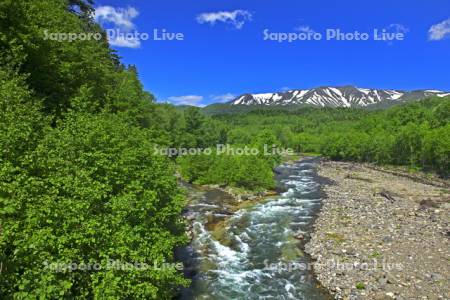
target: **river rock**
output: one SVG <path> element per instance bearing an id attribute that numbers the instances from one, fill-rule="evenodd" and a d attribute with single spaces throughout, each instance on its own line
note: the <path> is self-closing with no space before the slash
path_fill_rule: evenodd
<path id="1" fill-rule="evenodd" d="M 305 248 L 314 261 L 314 269 L 320 283 L 335 294 L 335 299 L 349 299 L 350 295 L 359 295 L 364 299 L 444 299 L 439 296 L 450 295 L 450 271 L 448 259 L 450 255 L 450 207 L 443 205 L 450 196 L 448 189 L 412 178 L 379 170 L 368 165 L 329 161 L 321 164 L 319 174 L 334 183 L 323 186 L 326 197 L 318 217 L 314 225 L 314 232 Z M 368 264 L 369 268 L 354 267 L 336 270 L 336 265 L 328 264 L 329 260 L 352 265 Z M 348 286 L 358 287 L 357 283 L 364 283 L 364 289 L 358 289 L 352 294 Z M 342 170 L 351 170 L 352 176 L 345 176 L 349 173 Z M 439 183 L 450 185 L 449 181 Z M 360 180 L 360 178 L 370 178 L 370 180 Z"/>

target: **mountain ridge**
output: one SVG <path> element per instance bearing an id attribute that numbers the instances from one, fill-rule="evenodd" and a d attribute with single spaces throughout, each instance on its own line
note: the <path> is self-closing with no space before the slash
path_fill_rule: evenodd
<path id="1" fill-rule="evenodd" d="M 406 91 L 407 90 L 379 89 L 364 88 L 348 86 L 325 86 L 309 89 L 296 89 L 283 92 L 267 93 L 253 93 L 242 94 L 226 104 L 232 105 L 263 106 L 280 106 L 306 104 L 322 107 L 366 107 L 379 104 L 385 102 L 392 102 L 392 104 L 424 99 L 431 96 L 443 97 L 450 96 L 449 92 L 431 89 Z"/>

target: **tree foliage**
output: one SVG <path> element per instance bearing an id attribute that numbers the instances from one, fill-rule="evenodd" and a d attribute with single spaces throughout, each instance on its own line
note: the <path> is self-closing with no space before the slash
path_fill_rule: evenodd
<path id="1" fill-rule="evenodd" d="M 181 273 L 172 267 L 156 269 L 154 265 L 173 261 L 173 249 L 187 241 L 180 215 L 185 201 L 177 186 L 174 163 L 166 157 L 156 155 L 153 151 L 155 144 L 169 144 L 178 129 L 169 119 L 165 124 L 158 123 L 162 111 L 169 115 L 170 109 L 156 105 L 151 95 L 143 90 L 135 68 L 122 66 L 105 39 L 95 40 L 57 41 L 45 38 L 45 31 L 61 33 L 104 33 L 91 18 L 91 1 L 31 0 L 18 1 L 0 0 L 0 221 L 0 259 L 1 265 L 0 298 L 33 299 L 171 299 L 181 285 L 187 284 Z M 148 264 L 149 269 L 108 267 L 111 260 L 124 264 Z M 58 266 L 99 264 L 99 269 L 53 269 L 54 264 Z"/>

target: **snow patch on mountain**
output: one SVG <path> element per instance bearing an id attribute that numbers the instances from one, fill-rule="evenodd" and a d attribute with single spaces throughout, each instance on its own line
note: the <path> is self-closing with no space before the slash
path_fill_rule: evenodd
<path id="1" fill-rule="evenodd" d="M 440 94 L 437 94 L 438 97 L 445 97 L 450 95 L 450 93 L 444 93 Z"/>

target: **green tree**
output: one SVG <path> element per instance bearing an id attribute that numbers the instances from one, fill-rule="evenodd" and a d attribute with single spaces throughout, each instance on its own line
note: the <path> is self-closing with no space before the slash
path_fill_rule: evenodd
<path id="1" fill-rule="evenodd" d="M 151 137 L 145 130 L 132 126 L 117 116 L 103 115 L 76 114 L 67 116 L 67 120 L 57 128 L 51 130 L 40 142 L 28 161 L 30 173 L 9 182 L 3 182 L 3 191 L 14 191 L 1 198 L 2 223 L 1 248 L 3 256 L 10 265 L 6 279 L 0 282 L 0 294 L 23 298 L 68 298 L 125 299 L 170 298 L 181 284 L 187 283 L 176 269 L 125 270 L 105 268 L 110 260 L 117 260 L 123 263 L 145 263 L 151 266 L 155 263 L 172 262 L 173 248 L 185 242 L 184 227 L 180 215 L 184 202 L 167 158 L 154 155 Z M 91 263 L 98 262 L 103 268 L 99 270 L 56 272 L 45 265 L 53 263 Z"/>

